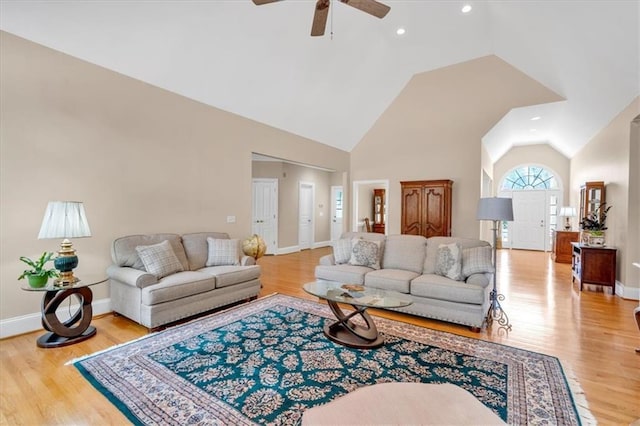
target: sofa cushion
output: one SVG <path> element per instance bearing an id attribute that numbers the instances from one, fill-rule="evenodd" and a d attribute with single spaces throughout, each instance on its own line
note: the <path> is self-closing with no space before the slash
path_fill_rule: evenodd
<path id="1" fill-rule="evenodd" d="M 486 273 L 478 273 L 470 276 L 466 278 L 465 282 L 468 284 L 476 285 L 485 288 L 491 283 L 491 275 Z"/>
<path id="2" fill-rule="evenodd" d="M 181 237 L 176 234 L 152 234 L 150 235 L 133 235 L 117 238 L 112 244 L 111 250 L 113 262 L 119 266 L 132 267 L 139 270 L 145 270 L 144 266 L 135 248 L 141 246 L 157 244 L 165 240 L 169 241 L 174 253 L 182 265 L 184 271 L 189 270 L 189 263 L 183 246 Z"/>
<path id="3" fill-rule="evenodd" d="M 368 287 L 378 288 L 408 294 L 410 291 L 410 282 L 420 274 L 410 271 L 395 269 L 380 269 L 366 274 L 364 284 Z"/>
<path id="4" fill-rule="evenodd" d="M 341 265 L 318 265 L 315 269 L 315 277 L 318 279 L 341 282 L 345 283 L 364 284 L 364 275 L 374 270 L 372 268 L 361 266 L 356 266 L 348 264 Z"/>
<path id="5" fill-rule="evenodd" d="M 189 265 L 189 270 L 195 271 L 205 267 L 208 256 L 208 245 L 207 238 L 222 239 L 229 239 L 229 235 L 226 233 L 212 232 L 200 232 L 198 233 L 191 233 L 182 235 L 182 240 L 184 248 Z"/>
<path id="6" fill-rule="evenodd" d="M 144 305 L 155 305 L 161 303 L 175 300 L 213 290 L 215 288 L 216 278 L 210 275 L 200 273 L 191 271 L 184 271 L 163 278 L 156 284 L 146 287 L 141 290 L 141 300 Z"/>
<path id="7" fill-rule="evenodd" d="M 381 251 L 382 241 L 370 241 L 362 239 L 352 239 L 352 243 L 351 256 L 348 263 L 355 266 L 364 266 L 376 269 L 380 268 Z"/>
<path id="8" fill-rule="evenodd" d="M 216 288 L 222 288 L 249 281 L 260 278 L 261 268 L 259 265 L 245 266 L 222 265 L 220 266 L 216 266 L 206 267 L 197 271 L 210 275 L 215 276 L 216 280 Z"/>
<path id="9" fill-rule="evenodd" d="M 494 273 L 494 267 L 492 263 L 492 248 L 489 246 L 483 246 L 481 247 L 467 248 L 462 251 L 462 273 L 464 277 L 468 277 L 474 274 L 481 273 Z"/>
<path id="10" fill-rule="evenodd" d="M 338 240 L 334 243 L 333 250 L 334 260 L 336 264 L 344 264 L 349 263 L 351 256 L 351 252 L 352 246 L 351 239 L 343 238 Z"/>
<path id="11" fill-rule="evenodd" d="M 423 269 L 424 260 L 426 253 L 426 238 L 422 236 L 406 235 L 391 235 L 386 238 L 382 266 L 385 269 L 397 269 L 411 271 L 421 274 Z"/>
<path id="12" fill-rule="evenodd" d="M 462 272 L 462 251 L 460 247 L 457 243 L 453 243 L 449 244 L 441 244 L 438 249 L 438 258 L 436 264 L 435 274 L 444 276 L 453 280 L 459 281 L 463 279 Z"/>
<path id="13" fill-rule="evenodd" d="M 237 239 L 216 239 L 209 237 L 207 238 L 208 248 L 208 257 L 205 266 L 240 265 L 240 241 Z"/>
<path id="14" fill-rule="evenodd" d="M 487 246 L 490 244 L 485 241 L 477 239 L 473 239 L 453 237 L 431 237 L 427 239 L 427 245 L 426 254 L 423 271 L 424 274 L 433 274 L 435 271 L 435 267 L 437 259 L 437 252 L 440 244 L 444 244 L 457 243 L 463 250 L 467 248 L 482 246 Z"/>
<path id="15" fill-rule="evenodd" d="M 452 280 L 446 277 L 434 274 L 424 274 L 411 281 L 411 294 L 415 296 L 423 297 L 441 300 L 452 301 L 460 303 L 479 304 L 483 304 L 485 297 L 485 290 L 483 286 Z"/>
<path id="16" fill-rule="evenodd" d="M 166 239 L 160 243 L 146 246 L 139 246 L 135 248 L 143 264 L 146 271 L 154 275 L 158 278 L 162 278 L 184 270 L 182 265 L 175 254 L 170 244 Z"/>

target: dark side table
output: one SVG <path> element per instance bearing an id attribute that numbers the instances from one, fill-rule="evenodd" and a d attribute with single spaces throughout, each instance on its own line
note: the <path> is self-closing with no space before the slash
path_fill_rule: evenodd
<path id="1" fill-rule="evenodd" d="M 27 285 L 20 288 L 25 291 L 44 292 L 41 307 L 43 328 L 49 331 L 37 339 L 37 346 L 43 348 L 52 348 L 70 345 L 86 340 L 96 334 L 96 328 L 90 325 L 92 318 L 92 301 L 93 297 L 90 286 L 106 282 L 108 278 L 102 278 L 97 280 L 82 280 L 68 286 L 54 286 L 52 280 L 43 288 L 34 288 Z M 67 320 L 63 322 L 58 318 L 56 311 L 64 301 L 74 296 L 80 305 L 75 313 Z"/>

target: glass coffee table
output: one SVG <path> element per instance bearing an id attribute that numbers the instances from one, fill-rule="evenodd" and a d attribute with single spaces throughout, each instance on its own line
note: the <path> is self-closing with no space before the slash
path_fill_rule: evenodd
<path id="1" fill-rule="evenodd" d="M 324 334 L 331 340 L 337 343 L 354 348 L 365 349 L 380 347 L 384 342 L 384 338 L 379 334 L 372 317 L 366 312 L 367 308 L 398 308 L 413 304 L 408 296 L 401 293 L 366 287 L 362 285 L 320 280 L 304 284 L 303 289 L 310 294 L 326 300 L 328 304 L 338 321 L 324 327 Z M 354 308 L 354 312 L 344 312 L 338 303 L 348 304 Z M 357 316 L 361 317 L 365 325 L 356 324 L 351 319 Z"/>
<path id="2" fill-rule="evenodd" d="M 37 346 L 43 348 L 52 348 L 70 345 L 88 339 L 96 334 L 96 328 L 90 325 L 92 318 L 92 293 L 90 286 L 106 282 L 108 278 L 97 277 L 86 280 L 82 279 L 76 283 L 64 286 L 57 286 L 53 284 L 53 280 L 49 280 L 46 286 L 41 288 L 36 288 L 25 285 L 20 289 L 32 292 L 44 292 L 41 306 L 42 314 L 42 326 L 48 331 L 37 339 Z M 56 312 L 64 300 L 74 297 L 79 306 L 67 321 L 61 321 Z"/>

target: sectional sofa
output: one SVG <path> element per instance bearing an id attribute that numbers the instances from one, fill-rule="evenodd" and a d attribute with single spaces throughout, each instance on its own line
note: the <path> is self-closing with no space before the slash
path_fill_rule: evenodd
<path id="1" fill-rule="evenodd" d="M 203 232 L 182 235 L 170 234 L 132 235 L 119 238 L 112 242 L 112 264 L 107 270 L 111 288 L 111 305 L 114 312 L 121 314 L 151 329 L 219 307 L 257 297 L 261 287 L 260 279 L 261 269 L 252 258 L 241 254 L 240 240 L 232 240 L 227 233 Z"/>
<path id="2" fill-rule="evenodd" d="M 494 271 L 491 260 L 491 246 L 487 241 L 452 237 L 435 237 L 427 238 L 410 235 L 393 235 L 387 236 L 371 233 L 347 232 L 335 243 L 333 254 L 322 257 L 315 271 L 316 279 L 361 284 L 370 287 L 396 291 L 405 294 L 413 301 L 412 305 L 394 310 L 416 315 L 469 326 L 477 332 L 483 327 L 489 304 L 490 285 Z M 378 259 L 367 259 L 368 255 L 376 251 L 375 247 L 367 242 L 372 242 L 379 247 L 377 251 Z M 370 246 L 366 249 L 356 246 Z"/>

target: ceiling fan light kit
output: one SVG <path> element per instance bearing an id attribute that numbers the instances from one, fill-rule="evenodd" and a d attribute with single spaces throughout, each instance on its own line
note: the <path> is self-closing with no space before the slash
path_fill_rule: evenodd
<path id="1" fill-rule="evenodd" d="M 375 0 L 337 0 L 343 3 L 355 8 L 380 19 L 386 16 L 390 9 L 390 7 Z M 324 35 L 330 7 L 331 0 L 317 0 L 312 23 L 311 36 L 320 36 Z M 251 0 L 257 5 L 262 5 L 277 2 L 282 0 Z"/>

